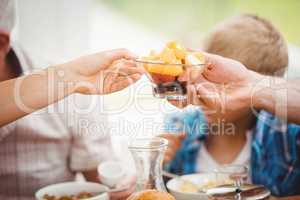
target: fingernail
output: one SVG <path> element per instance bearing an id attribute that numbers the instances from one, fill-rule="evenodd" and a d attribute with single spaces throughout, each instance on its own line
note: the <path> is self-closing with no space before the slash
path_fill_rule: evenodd
<path id="1" fill-rule="evenodd" d="M 213 66 L 212 63 L 208 63 L 207 65 L 207 69 L 210 70 L 212 70 Z"/>

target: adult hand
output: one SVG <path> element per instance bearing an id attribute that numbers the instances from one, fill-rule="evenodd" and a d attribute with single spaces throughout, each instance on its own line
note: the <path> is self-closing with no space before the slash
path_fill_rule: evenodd
<path id="1" fill-rule="evenodd" d="M 174 158 L 176 154 L 176 153 L 181 146 L 182 141 L 185 139 L 186 135 L 183 133 L 177 134 L 173 134 L 168 133 L 160 135 L 160 137 L 167 139 L 169 143 L 166 151 L 164 157 L 164 164 L 166 164 L 172 161 Z"/>
<path id="2" fill-rule="evenodd" d="M 132 53 L 125 49 L 118 49 L 116 50 L 106 51 L 82 57 L 70 62 L 58 66 L 58 70 L 61 69 L 65 72 L 64 79 L 68 82 L 72 82 L 74 85 L 74 92 L 85 94 L 107 94 L 115 92 L 123 89 L 127 87 L 138 80 L 144 72 L 143 69 L 138 68 L 132 60 L 136 57 Z"/>
<path id="3" fill-rule="evenodd" d="M 254 79 L 256 74 L 247 69 L 243 64 L 237 61 L 231 59 L 216 55 L 205 53 L 204 52 L 205 56 L 206 62 L 207 63 L 202 74 L 204 78 L 213 83 L 226 84 L 232 83 L 237 84 L 246 83 L 246 84 L 250 82 Z M 200 75 L 200 79 L 202 78 Z"/>
<path id="4" fill-rule="evenodd" d="M 0 119 L 0 127 L 48 105 L 52 104 L 74 93 L 91 94 L 107 94 L 121 90 L 138 80 L 143 72 L 143 69 L 138 69 L 132 60 L 136 57 L 126 49 L 119 49 L 117 50 L 107 51 L 86 56 L 77 59 L 64 64 L 56 65 L 40 71 L 13 79 L 1 82 L 0 84 L 1 92 L 7 94 L 0 99 L 1 110 Z M 8 115 L 4 115 L 3 113 L 9 113 Z"/>
<path id="5" fill-rule="evenodd" d="M 297 100 L 299 95 L 299 91 L 298 87 L 299 83 L 299 79 L 289 80 L 287 81 L 279 77 L 267 76 L 249 70 L 239 62 L 234 60 L 215 55 L 205 53 L 207 64 L 202 74 L 195 79 L 191 81 L 188 87 L 188 98 L 186 102 L 181 103 L 181 107 L 189 104 L 200 105 L 204 113 L 215 113 L 220 111 L 224 114 L 228 113 L 229 110 L 237 112 L 242 111 L 239 109 L 248 109 L 252 108 L 259 109 L 263 109 L 268 111 L 279 117 L 286 119 L 290 122 L 294 122 L 299 123 L 300 119 L 298 114 L 299 110 L 299 106 Z M 178 106 L 178 102 L 170 102 L 174 104 Z M 282 90 L 288 91 L 283 94 L 279 92 L 284 91 Z"/>
<path id="6" fill-rule="evenodd" d="M 225 111 L 228 109 L 232 110 L 236 110 L 242 108 L 251 106 L 251 95 L 253 92 L 253 88 L 256 84 L 257 80 L 260 80 L 262 76 L 254 72 L 247 69 L 244 65 L 237 61 L 216 55 L 205 53 L 206 63 L 207 63 L 201 75 L 189 82 L 193 84 L 188 85 L 188 97 L 187 101 L 185 105 L 191 104 L 196 105 L 201 105 L 204 110 L 209 110 L 216 109 Z"/>
<path id="7" fill-rule="evenodd" d="M 181 76 L 180 79 L 188 82 L 188 99 L 184 101 L 169 101 L 172 105 L 183 108 L 189 104 L 199 105 L 199 98 L 203 98 L 200 100 L 210 105 L 220 101 L 221 96 L 220 92 L 223 92 L 224 96 L 224 89 L 227 92 L 233 88 L 237 89 L 251 84 L 256 77 L 257 74 L 247 69 L 244 65 L 237 61 L 219 56 L 202 52 L 205 56 L 206 64 L 203 70 L 195 70 L 191 69 Z M 200 94 L 196 95 L 197 91 L 198 89 Z M 194 85 L 195 89 L 190 85 Z"/>

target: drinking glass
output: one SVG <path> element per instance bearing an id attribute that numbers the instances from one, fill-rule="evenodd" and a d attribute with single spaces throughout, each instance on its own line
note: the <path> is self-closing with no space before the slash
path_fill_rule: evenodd
<path id="1" fill-rule="evenodd" d="M 219 174 L 223 174 L 228 176 L 230 180 L 231 180 L 234 182 L 235 190 L 236 196 L 235 194 L 235 199 L 239 200 L 242 199 L 241 196 L 241 192 L 242 192 L 241 188 L 244 181 L 247 179 L 248 175 L 248 170 L 247 166 L 243 165 L 224 165 L 217 169 L 216 171 L 217 177 Z"/>
<path id="2" fill-rule="evenodd" d="M 158 137 L 152 138 L 141 138 L 133 140 L 129 145 L 129 150 L 131 151 L 135 164 L 137 172 L 137 181 L 135 191 L 138 192 L 144 190 L 150 189 L 154 189 L 160 191 L 166 191 L 162 176 L 162 165 L 164 153 L 166 149 L 168 144 L 168 140 Z"/>

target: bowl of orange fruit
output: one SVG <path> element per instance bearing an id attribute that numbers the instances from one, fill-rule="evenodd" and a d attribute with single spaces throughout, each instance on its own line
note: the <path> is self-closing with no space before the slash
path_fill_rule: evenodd
<path id="1" fill-rule="evenodd" d="M 172 41 L 167 43 L 163 49 L 159 52 L 153 51 L 153 50 L 146 56 L 144 56 L 136 60 L 138 65 L 142 66 L 146 70 L 146 74 L 152 84 L 153 92 L 153 96 L 160 98 L 165 98 L 168 100 L 185 100 L 187 95 L 187 84 L 192 77 L 202 72 L 205 64 L 205 59 L 204 55 L 200 52 L 190 51 L 174 41 Z"/>

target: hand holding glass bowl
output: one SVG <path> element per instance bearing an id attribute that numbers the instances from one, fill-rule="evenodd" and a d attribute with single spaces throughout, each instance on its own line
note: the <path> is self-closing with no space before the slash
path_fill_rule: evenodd
<path id="1" fill-rule="evenodd" d="M 199 52 L 194 52 L 188 51 L 184 48 L 175 42 L 169 42 L 163 50 L 159 53 L 152 51 L 149 56 L 141 58 L 137 60 L 137 64 L 142 67 L 147 71 L 147 75 L 152 84 L 153 88 L 153 95 L 158 98 L 165 98 L 168 100 L 187 100 L 187 83 L 196 76 L 197 77 L 203 70 L 205 62 L 204 55 Z"/>

